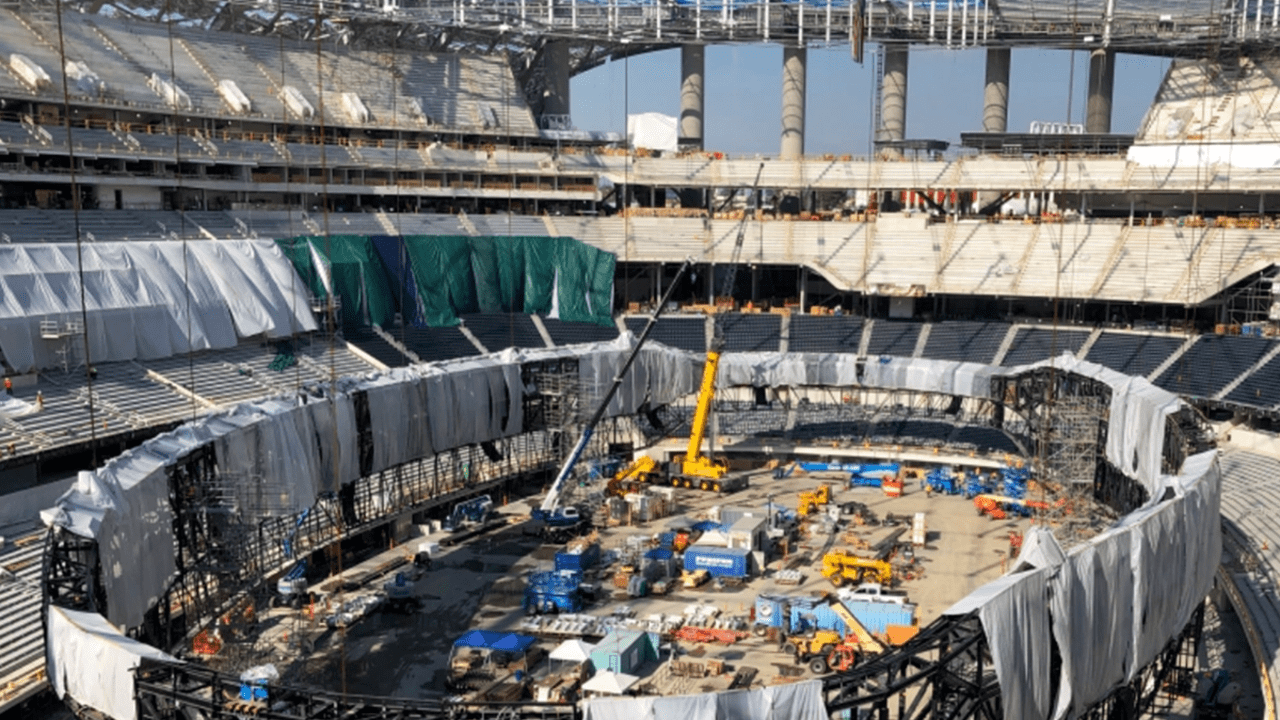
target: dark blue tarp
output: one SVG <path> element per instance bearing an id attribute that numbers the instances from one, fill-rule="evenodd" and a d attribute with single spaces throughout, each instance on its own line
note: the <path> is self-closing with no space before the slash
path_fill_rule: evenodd
<path id="1" fill-rule="evenodd" d="M 397 283 L 396 292 L 396 300 L 405 322 L 416 327 L 426 327 L 425 313 L 414 275 L 409 266 L 407 254 L 401 236 L 374 235 L 370 239 L 388 274 Z"/>

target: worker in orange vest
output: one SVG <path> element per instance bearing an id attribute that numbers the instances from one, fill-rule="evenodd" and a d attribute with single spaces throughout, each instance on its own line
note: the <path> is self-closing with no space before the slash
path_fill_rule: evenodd
<path id="1" fill-rule="evenodd" d="M 8 377 L 4 377 L 4 387 L 6 396 L 13 396 L 12 385 L 12 380 Z"/>

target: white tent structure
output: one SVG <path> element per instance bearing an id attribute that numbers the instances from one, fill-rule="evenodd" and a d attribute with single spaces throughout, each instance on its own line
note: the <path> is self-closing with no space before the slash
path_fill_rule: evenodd
<path id="1" fill-rule="evenodd" d="M 640 679 L 636 676 L 623 673 L 616 673 L 608 670 L 604 670 L 597 673 L 582 686 L 584 692 L 606 695 L 622 695 Z"/>
<path id="2" fill-rule="evenodd" d="M 551 660 L 582 663 L 590 660 L 590 652 L 594 646 L 579 639 L 568 639 L 563 642 L 552 651 L 549 656 Z"/>

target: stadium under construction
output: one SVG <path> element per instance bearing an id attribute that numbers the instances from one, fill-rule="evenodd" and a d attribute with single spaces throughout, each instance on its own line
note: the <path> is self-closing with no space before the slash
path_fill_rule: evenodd
<path id="1" fill-rule="evenodd" d="M 1277 6 L 1262 2 L 652 2 L 166 3 L 0 3 L 0 605 L 0 712 L 122 719 L 553 717 L 949 718 L 1274 717 L 1280 626 L 1269 486 L 1280 467 L 1279 184 Z M 781 132 L 777 155 L 730 157 L 704 142 L 707 45 L 782 45 Z M 569 79 L 609 60 L 679 48 L 679 115 L 635 118 L 626 135 L 574 127 Z M 875 73 L 873 154 L 805 154 L 808 48 L 844 47 Z M 912 50 L 985 48 L 982 114 L 957 147 L 908 133 L 906 100 Z M 1089 53 L 1085 122 L 1009 131 L 1012 51 L 1027 47 Z M 1171 58 L 1153 103 L 1133 135 L 1112 128 L 1116 55 L 1129 53 Z"/>

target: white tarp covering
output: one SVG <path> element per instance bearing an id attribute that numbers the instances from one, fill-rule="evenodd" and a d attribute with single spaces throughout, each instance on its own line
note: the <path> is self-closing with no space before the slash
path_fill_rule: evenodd
<path id="1" fill-rule="evenodd" d="M 963 615 L 977 609 L 985 632 L 990 641 L 992 658 L 1002 690 L 1002 700 L 1005 716 L 1011 718 L 1046 718 L 1050 704 L 1050 615 L 1048 606 L 1049 596 L 1046 581 L 1052 570 L 1045 568 L 1010 574 L 984 585 L 945 612 L 949 615 Z"/>
<path id="2" fill-rule="evenodd" d="M 162 651 L 122 635 L 99 615 L 50 606 L 48 617 L 48 638 L 46 650 L 49 679 L 58 699 L 71 695 L 79 703 L 99 711 L 116 720 L 135 720 L 136 706 L 134 701 L 132 672 L 144 659 L 178 662 Z"/>
<path id="3" fill-rule="evenodd" d="M 79 262 L 74 244 L 10 245 L 0 247 L 0 352 L 14 369 L 23 372 L 61 365 L 58 353 L 66 339 L 45 339 L 41 329 L 41 321 L 53 323 L 59 333 L 82 320 L 81 294 L 83 277 L 84 315 L 92 360 L 96 362 L 159 358 L 194 350 L 234 347 L 240 338 L 264 333 L 271 338 L 317 329 L 309 309 L 305 285 L 275 245 L 269 241 L 93 243 L 83 247 Z"/>
<path id="4" fill-rule="evenodd" d="M 869 358 L 864 369 L 863 384 L 872 387 L 930 392 L 985 398 L 990 396 L 990 381 L 992 377 L 1004 374 L 1016 374 L 1014 369 L 1004 369 L 980 364 L 920 358 L 887 357 Z"/>
<path id="5" fill-rule="evenodd" d="M 246 114 L 252 110 L 252 102 L 244 92 L 240 89 L 235 81 L 230 79 L 222 79 L 217 82 L 216 91 L 233 113 Z"/>
<path id="6" fill-rule="evenodd" d="M 627 130 L 628 142 L 632 147 L 663 151 L 675 151 L 678 147 L 678 125 L 676 117 L 653 112 L 628 115 Z"/>
<path id="7" fill-rule="evenodd" d="M 585 720 L 706 720 L 824 720 L 828 717 L 822 695 L 820 679 L 756 689 L 683 696 L 591 699 L 584 702 Z"/>
<path id="8" fill-rule="evenodd" d="M 41 513 L 46 522 L 99 541 L 110 622 L 137 627 L 147 609 L 159 598 L 176 570 L 173 556 L 172 511 L 168 503 L 167 468 L 201 445 L 212 443 L 220 476 L 238 481 L 241 505 L 297 512 L 313 504 L 319 488 L 334 488 L 361 478 L 355 407 L 350 393 L 366 389 L 374 450 L 373 472 L 451 448 L 512 436 L 522 432 L 520 365 L 528 357 L 580 356 L 582 368 L 593 368 L 609 377 L 621 367 L 620 348 L 630 347 L 630 337 L 618 342 L 497 355 L 399 369 L 369 378 L 345 379 L 332 400 L 292 395 L 240 405 L 231 411 L 210 415 L 116 457 L 96 472 L 84 473 L 53 509 Z M 631 372 L 646 380 L 629 383 L 625 411 L 631 413 L 646 398 L 665 403 L 692 392 L 697 384 L 689 354 L 657 346 L 643 350 Z"/>
<path id="9" fill-rule="evenodd" d="M 77 90 L 83 94 L 93 96 L 104 94 L 107 89 L 107 85 L 98 74 L 81 61 L 67 60 L 64 64 L 64 71 L 68 78 L 73 81 Z"/>
<path id="10" fill-rule="evenodd" d="M 652 406 L 668 403 L 688 395 L 697 389 L 701 371 L 702 356 L 650 342 L 644 346 L 608 408 L 608 415 L 622 415 L 634 413 L 646 401 Z M 600 345 L 600 350 L 580 357 L 579 372 L 584 391 L 595 397 L 601 397 L 625 362 L 636 340 L 630 333 L 624 333 L 614 340 Z"/>
<path id="11" fill-rule="evenodd" d="M 1007 716 L 1035 718 L 1073 718 L 1137 674 L 1187 622 L 1210 588 L 1222 552 L 1219 519 L 1219 478 L 1213 450 L 1187 459 L 1180 477 L 1165 477 L 1153 501 L 1122 519 L 1114 528 L 1065 554 L 1045 528 L 1029 534 L 1021 558 L 1012 573 L 975 591 L 946 612 L 952 615 L 978 611 L 992 651 Z M 1052 699 L 1053 713 L 1047 713 L 1047 677 L 1050 659 L 1049 626 L 1061 656 L 1058 697 Z"/>

